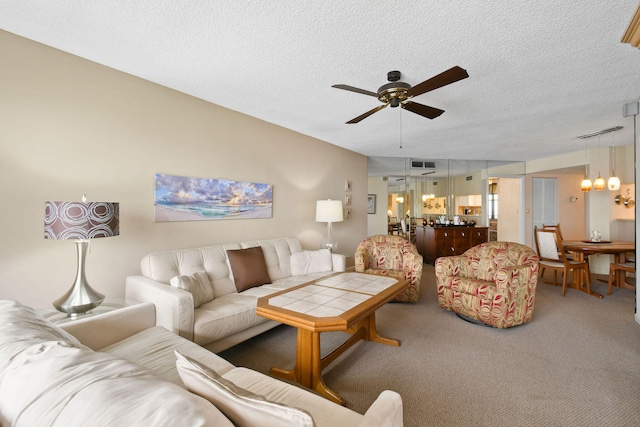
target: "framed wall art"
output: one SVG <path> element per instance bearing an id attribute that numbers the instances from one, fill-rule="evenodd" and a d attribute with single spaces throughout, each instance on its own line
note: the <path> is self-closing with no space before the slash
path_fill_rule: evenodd
<path id="1" fill-rule="evenodd" d="M 376 212 L 376 195 L 374 194 L 368 194 L 367 197 L 367 213 L 370 214 L 375 214 Z"/>
<path id="2" fill-rule="evenodd" d="M 271 184 L 236 181 L 222 178 L 200 178 L 160 174 L 155 175 L 155 222 L 211 220 L 259 218 L 272 218 L 272 200 L 273 189 Z"/>

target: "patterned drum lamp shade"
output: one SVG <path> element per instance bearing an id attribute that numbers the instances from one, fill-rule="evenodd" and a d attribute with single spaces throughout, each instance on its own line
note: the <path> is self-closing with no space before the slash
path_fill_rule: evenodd
<path id="1" fill-rule="evenodd" d="M 75 240 L 77 252 L 77 270 L 75 282 L 69 291 L 59 299 L 53 302 L 55 308 L 72 316 L 85 313 L 101 304 L 105 296 L 97 292 L 90 287 L 85 276 L 85 263 L 87 250 L 90 239 L 110 237 L 119 235 L 119 204 L 110 202 L 86 202 L 45 202 L 44 238 L 56 240 Z"/>
<path id="2" fill-rule="evenodd" d="M 44 235 L 45 239 L 64 240 L 80 240 L 115 236 L 119 235 L 119 204 L 107 202 L 45 202 L 45 222 Z"/>

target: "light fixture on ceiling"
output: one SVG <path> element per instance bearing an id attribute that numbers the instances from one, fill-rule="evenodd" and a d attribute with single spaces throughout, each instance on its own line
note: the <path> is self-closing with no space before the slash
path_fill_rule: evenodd
<path id="1" fill-rule="evenodd" d="M 610 178 L 608 183 L 602 178 L 599 170 L 597 179 L 592 183 L 589 178 L 588 165 L 585 163 L 585 176 L 581 184 L 581 190 L 584 192 L 590 192 L 592 188 L 597 191 L 601 191 L 608 187 L 611 189 L 619 189 L 619 179 L 615 175 L 615 170 L 613 170 L 613 176 Z M 578 136 L 578 138 L 583 139 L 592 138 L 590 137 L 596 136 L 600 137 L 601 134 L 612 133 L 623 128 L 622 126 L 614 126 L 616 127 L 609 128 L 583 135 Z M 615 150 L 614 155 L 615 157 Z"/>
<path id="2" fill-rule="evenodd" d="M 612 155 L 609 157 L 612 157 L 612 165 L 613 163 L 612 171 L 612 175 L 608 181 L 608 189 L 611 191 L 618 191 L 621 185 L 620 180 L 615 174 L 615 159 L 616 161 L 615 154 L 615 130 L 612 134 Z"/>
<path id="3" fill-rule="evenodd" d="M 592 188 L 592 183 L 590 179 L 588 177 L 588 168 L 586 164 L 585 167 L 585 176 L 582 182 L 581 183 L 581 190 L 584 192 L 590 192 Z"/>
<path id="4" fill-rule="evenodd" d="M 596 191 L 603 191 L 606 187 L 606 183 L 604 179 L 601 176 L 599 171 L 598 176 L 594 182 L 593 183 L 593 189 Z"/>

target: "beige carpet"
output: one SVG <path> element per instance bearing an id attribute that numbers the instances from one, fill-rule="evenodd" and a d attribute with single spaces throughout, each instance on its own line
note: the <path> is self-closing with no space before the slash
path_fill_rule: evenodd
<path id="1" fill-rule="evenodd" d="M 594 280 L 594 289 L 606 296 L 602 300 L 572 289 L 562 298 L 561 288 L 538 282 L 533 321 L 525 325 L 503 330 L 471 324 L 438 307 L 433 266 L 425 264 L 420 302 L 416 304 L 389 303 L 377 312 L 379 333 L 402 340 L 401 348 L 360 341 L 323 371 L 326 384 L 344 397 L 349 407 L 363 414 L 383 389 L 393 389 L 403 397 L 405 426 L 640 426 L 640 326 L 634 320 L 635 291 L 614 288 L 612 296 L 606 295 L 606 284 Z M 292 368 L 295 348 L 296 330 L 284 325 L 220 354 L 236 365 L 249 367 L 267 374 L 271 366 Z M 326 353 L 336 347 L 347 334 L 326 332 L 322 337 L 323 349 Z"/>

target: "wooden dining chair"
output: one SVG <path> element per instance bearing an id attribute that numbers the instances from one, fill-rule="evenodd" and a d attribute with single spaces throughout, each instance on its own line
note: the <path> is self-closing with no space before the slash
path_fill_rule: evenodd
<path id="1" fill-rule="evenodd" d="M 565 254 L 568 260 L 573 260 L 573 254 L 567 251 L 562 248 L 561 243 L 564 239 L 562 232 L 561 227 L 559 223 L 555 224 L 544 224 L 543 222 L 542 228 L 544 229 L 555 230 L 560 245 L 558 245 L 558 251 L 564 251 Z"/>
<path id="2" fill-rule="evenodd" d="M 565 297 L 569 271 L 583 270 L 588 292 L 590 293 L 590 273 L 587 261 L 572 261 L 567 258 L 564 250 L 558 251 L 558 247 L 562 247 L 556 229 L 542 228 L 534 227 L 534 233 L 536 249 L 540 260 L 540 276 L 545 269 L 554 270 L 554 284 L 557 285 L 557 272 L 563 273 L 562 294 Z"/>
<path id="3" fill-rule="evenodd" d="M 632 263 L 631 261 L 624 263 L 610 263 L 610 269 L 608 281 L 608 289 L 607 294 L 611 296 L 612 286 L 614 282 L 616 278 L 616 274 L 622 274 L 631 273 L 635 274 L 636 269 L 635 266 L 635 258 Z"/>

